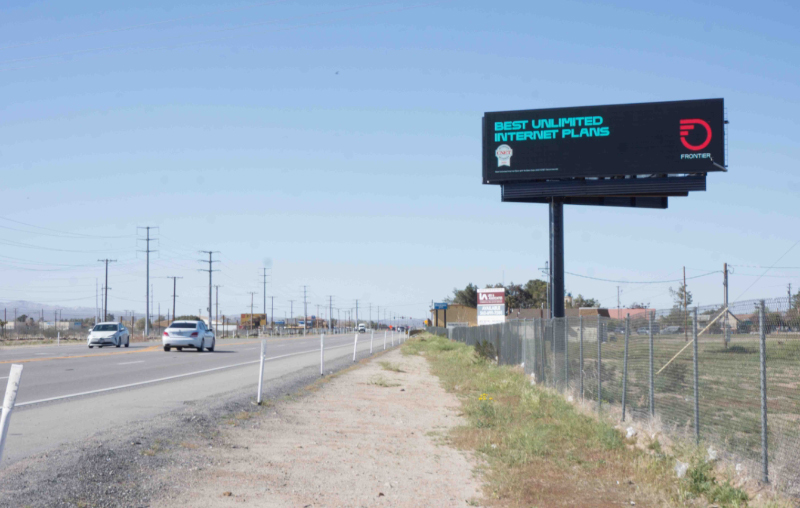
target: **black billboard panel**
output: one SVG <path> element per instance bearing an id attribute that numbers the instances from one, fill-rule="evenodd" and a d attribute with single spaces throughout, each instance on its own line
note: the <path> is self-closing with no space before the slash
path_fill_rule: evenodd
<path id="1" fill-rule="evenodd" d="M 707 99 L 684 101 L 561 108 L 485 113 L 483 120 L 483 183 L 493 184 L 549 179 L 657 174 L 687 174 L 723 170 L 725 165 L 724 99 Z"/>

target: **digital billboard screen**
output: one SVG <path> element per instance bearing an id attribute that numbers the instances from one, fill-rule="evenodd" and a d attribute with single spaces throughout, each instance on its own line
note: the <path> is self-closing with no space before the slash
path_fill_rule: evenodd
<path id="1" fill-rule="evenodd" d="M 705 99 L 682 101 L 527 110 L 485 113 L 483 119 L 483 184 L 493 184 L 550 179 L 658 174 L 687 174 L 723 170 L 725 163 L 724 99 Z"/>

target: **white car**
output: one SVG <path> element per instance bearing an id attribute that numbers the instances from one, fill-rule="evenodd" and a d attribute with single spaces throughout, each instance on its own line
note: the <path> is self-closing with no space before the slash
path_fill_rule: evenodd
<path id="1" fill-rule="evenodd" d="M 214 352 L 215 342 L 215 336 L 213 330 L 207 328 L 203 321 L 174 321 L 164 332 L 162 338 L 162 343 L 164 351 L 169 352 L 173 346 L 180 352 L 185 347 L 195 348 L 198 352 L 202 352 L 204 348 L 211 352 Z"/>
<path id="2" fill-rule="evenodd" d="M 92 329 L 89 334 L 87 343 L 89 348 L 96 346 L 101 348 L 104 346 L 114 346 L 118 348 L 122 346 L 129 347 L 129 331 L 122 323 L 110 322 L 103 322 L 95 325 Z"/>
<path id="3" fill-rule="evenodd" d="M 358 325 L 358 333 L 366 333 L 366 324 L 362 323 Z"/>

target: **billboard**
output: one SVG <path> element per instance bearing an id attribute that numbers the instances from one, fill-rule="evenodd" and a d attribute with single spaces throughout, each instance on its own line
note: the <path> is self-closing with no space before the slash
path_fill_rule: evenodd
<path id="1" fill-rule="evenodd" d="M 488 288 L 478 290 L 477 313 L 477 321 L 478 325 L 485 325 L 501 323 L 505 322 L 505 288 Z"/>
<path id="2" fill-rule="evenodd" d="M 484 113 L 483 120 L 483 184 L 496 184 L 551 179 L 636 175 L 701 173 L 725 170 L 725 127 L 723 98 L 683 101 L 544 109 Z"/>

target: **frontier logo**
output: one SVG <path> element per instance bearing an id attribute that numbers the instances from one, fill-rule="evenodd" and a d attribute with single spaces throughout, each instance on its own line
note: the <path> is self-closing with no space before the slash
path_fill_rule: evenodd
<path id="1" fill-rule="evenodd" d="M 680 135 L 682 144 L 688 149 L 694 151 L 698 151 L 707 147 L 712 138 L 712 131 L 708 123 L 701 119 L 680 119 Z M 699 145 L 692 145 L 686 140 L 686 136 L 688 136 L 690 131 L 694 129 L 696 125 L 702 126 L 706 132 L 706 139 Z"/>

